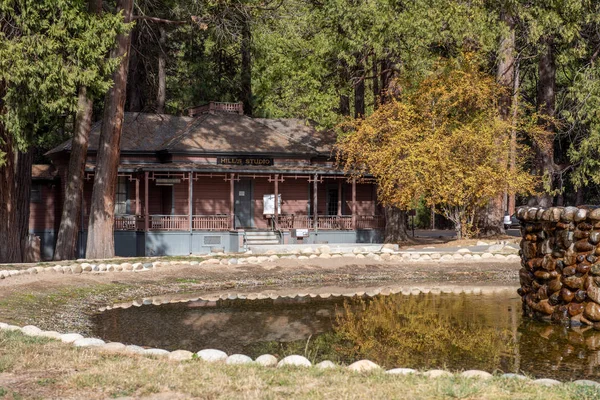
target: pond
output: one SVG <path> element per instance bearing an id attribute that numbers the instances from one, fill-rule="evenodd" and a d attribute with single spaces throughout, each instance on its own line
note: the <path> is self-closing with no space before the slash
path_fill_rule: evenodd
<path id="1" fill-rule="evenodd" d="M 229 354 L 240 353 L 253 357 L 268 353 L 281 357 L 291 354 L 302 354 L 315 363 L 326 359 L 347 364 L 365 357 L 387 368 L 444 369 L 454 370 L 475 369 L 523 373 L 539 378 L 552 378 L 562 380 L 600 378 L 600 332 L 589 329 L 575 329 L 522 319 L 521 300 L 516 293 L 505 291 L 489 295 L 457 294 L 428 294 L 410 295 L 396 294 L 371 298 L 347 298 L 325 299 L 308 297 L 292 299 L 193 301 L 182 303 L 111 309 L 94 316 L 94 334 L 106 340 L 172 350 L 181 349 L 196 351 L 207 348 L 217 348 Z"/>

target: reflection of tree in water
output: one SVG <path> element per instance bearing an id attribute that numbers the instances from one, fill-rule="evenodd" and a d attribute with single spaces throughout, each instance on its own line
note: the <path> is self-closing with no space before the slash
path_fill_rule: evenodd
<path id="1" fill-rule="evenodd" d="M 534 321 L 524 321 L 519 328 L 519 345 L 520 363 L 519 367 L 522 371 L 537 377 L 561 379 L 590 379 L 597 380 L 600 375 L 600 332 L 594 330 L 590 327 L 567 328 L 559 325 L 551 325 Z"/>
<path id="2" fill-rule="evenodd" d="M 478 298 L 463 296 L 437 296 L 431 295 L 409 296 L 397 296 L 381 297 L 369 303 L 360 302 L 358 308 L 349 305 L 345 306 L 345 313 L 338 318 L 335 328 L 336 335 L 343 341 L 352 345 L 339 348 L 339 352 L 349 359 L 367 358 L 381 365 L 420 368 L 444 367 L 452 369 L 475 368 L 490 370 L 500 367 L 501 357 L 510 352 L 514 344 L 511 333 L 508 329 L 497 328 L 496 313 L 492 313 L 488 307 L 480 308 L 477 303 Z M 497 307 L 505 312 L 507 308 Z"/>
<path id="3" fill-rule="evenodd" d="M 411 296 L 393 295 L 369 300 L 354 300 L 343 304 L 344 313 L 339 312 L 332 332 L 320 335 L 311 341 L 300 341 L 285 343 L 262 343 L 251 346 L 253 351 L 286 355 L 291 354 L 304 354 L 313 361 L 329 359 L 348 363 L 366 358 L 386 367 L 399 367 L 428 368 L 443 367 L 452 369 L 477 368 L 491 371 L 497 368 L 505 368 L 515 349 L 514 335 L 509 328 L 515 316 L 510 313 L 511 307 L 507 306 L 505 297 L 483 299 L 479 296 L 427 295 Z"/>

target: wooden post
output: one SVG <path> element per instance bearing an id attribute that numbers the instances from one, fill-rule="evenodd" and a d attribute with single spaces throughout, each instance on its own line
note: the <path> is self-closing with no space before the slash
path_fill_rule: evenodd
<path id="1" fill-rule="evenodd" d="M 318 175 L 316 173 L 313 178 L 313 227 L 315 231 L 318 231 L 318 214 L 317 210 L 318 198 L 317 193 L 318 189 L 317 184 Z"/>
<path id="2" fill-rule="evenodd" d="M 274 203 L 274 229 L 278 230 L 278 219 L 279 211 L 278 206 L 279 206 L 278 202 L 279 192 L 278 182 L 279 178 L 279 174 L 275 174 L 274 191 L 274 198 L 275 196 Z"/>
<path id="3" fill-rule="evenodd" d="M 352 229 L 355 230 L 357 229 L 356 202 L 356 178 L 353 178 L 352 181 Z"/>
<path id="4" fill-rule="evenodd" d="M 193 254 L 193 172 L 191 171 L 189 172 L 188 189 L 188 203 L 189 225 L 189 254 Z"/>
<path id="5" fill-rule="evenodd" d="M 342 181 L 340 178 L 338 181 L 338 194 L 337 213 L 338 217 L 341 217 L 342 215 Z"/>
<path id="6" fill-rule="evenodd" d="M 189 230 L 191 233 L 193 226 L 193 176 L 193 172 L 191 171 L 189 172 L 188 191 L 188 203 L 189 225 Z"/>
<path id="7" fill-rule="evenodd" d="M 136 206 L 135 211 L 136 217 L 140 215 L 141 212 L 140 207 L 139 188 L 139 176 L 135 181 L 135 190 L 136 202 Z"/>
<path id="8" fill-rule="evenodd" d="M 145 201 L 144 205 L 145 223 L 145 231 L 148 232 L 149 230 L 149 177 L 149 173 L 147 170 L 145 173 Z"/>
<path id="9" fill-rule="evenodd" d="M 233 230 L 235 229 L 235 218 L 234 207 L 235 203 L 234 188 L 234 175 L 232 172 L 230 175 L 230 229 Z"/>

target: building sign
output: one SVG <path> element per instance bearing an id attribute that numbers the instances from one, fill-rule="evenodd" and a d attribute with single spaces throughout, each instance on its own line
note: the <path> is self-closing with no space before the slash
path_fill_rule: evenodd
<path id="1" fill-rule="evenodd" d="M 227 165 L 246 166 L 271 166 L 274 164 L 273 158 L 257 157 L 217 157 L 217 164 Z"/>
<path id="2" fill-rule="evenodd" d="M 156 185 L 169 185 L 178 184 L 182 181 L 180 179 L 172 178 L 157 178 L 156 181 Z"/>

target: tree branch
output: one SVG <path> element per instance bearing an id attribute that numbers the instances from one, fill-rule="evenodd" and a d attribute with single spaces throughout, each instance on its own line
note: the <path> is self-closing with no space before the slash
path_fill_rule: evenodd
<path id="1" fill-rule="evenodd" d="M 190 20 L 171 20 L 155 17 L 145 16 L 141 15 L 133 16 L 133 20 L 144 20 L 157 23 L 177 25 L 182 25 L 186 24 L 191 23 L 197 24 L 203 30 L 207 29 L 207 24 L 203 22 L 200 18 L 196 16 L 192 16 Z"/>

